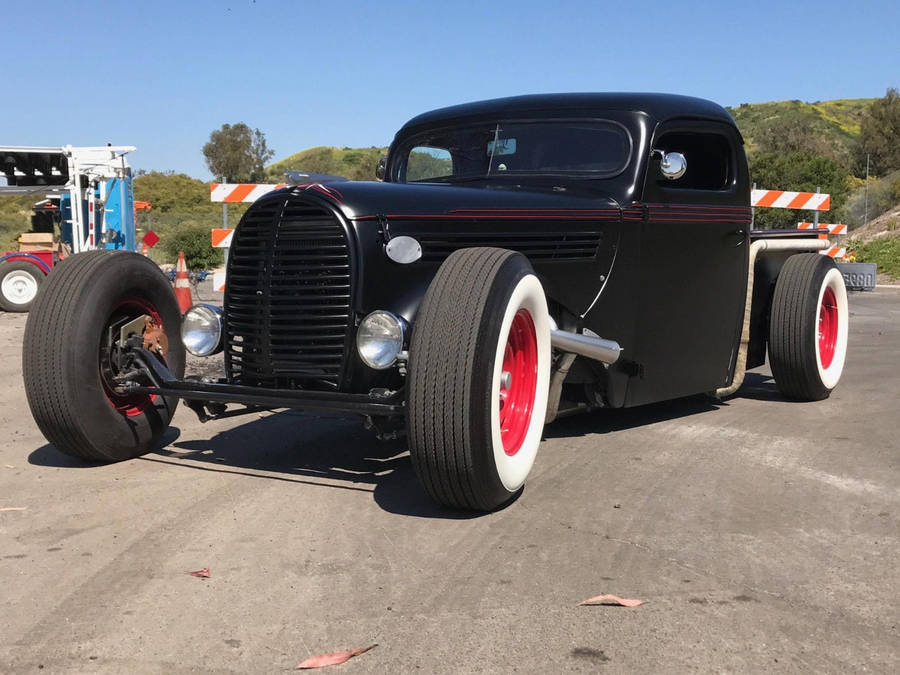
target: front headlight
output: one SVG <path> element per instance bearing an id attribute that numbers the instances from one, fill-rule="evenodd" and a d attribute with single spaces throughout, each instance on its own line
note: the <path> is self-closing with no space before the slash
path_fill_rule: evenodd
<path id="1" fill-rule="evenodd" d="M 221 350 L 223 315 L 221 308 L 211 305 L 201 304 L 192 306 L 185 314 L 182 322 L 181 333 L 182 341 L 186 349 L 193 355 L 202 357 L 209 356 Z"/>
<path id="2" fill-rule="evenodd" d="M 383 370 L 394 364 L 403 349 L 404 335 L 404 321 L 391 313 L 383 310 L 377 310 L 366 316 L 360 324 L 356 339 L 358 352 L 366 365 L 377 370 Z"/>

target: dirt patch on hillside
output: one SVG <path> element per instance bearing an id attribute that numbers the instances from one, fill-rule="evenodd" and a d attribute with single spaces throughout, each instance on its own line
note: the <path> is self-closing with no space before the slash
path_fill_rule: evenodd
<path id="1" fill-rule="evenodd" d="M 849 242 L 862 243 L 867 243 L 885 237 L 900 236 L 900 203 L 887 212 L 863 226 L 852 230 L 849 234 Z"/>

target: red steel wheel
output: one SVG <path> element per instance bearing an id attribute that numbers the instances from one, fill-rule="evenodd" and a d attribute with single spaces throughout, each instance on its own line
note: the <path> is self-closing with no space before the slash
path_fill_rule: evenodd
<path id="1" fill-rule="evenodd" d="M 515 315 L 508 337 L 504 353 L 499 395 L 499 421 L 504 451 L 509 456 L 515 455 L 521 447 L 528 430 L 533 412 L 537 381 L 538 351 L 534 323 L 528 310 L 520 309 Z"/>
<path id="2" fill-rule="evenodd" d="M 839 323 L 837 302 L 833 288 L 826 287 L 821 300 L 818 317 L 818 343 L 819 361 L 823 369 L 827 369 L 833 362 L 837 340 Z"/>

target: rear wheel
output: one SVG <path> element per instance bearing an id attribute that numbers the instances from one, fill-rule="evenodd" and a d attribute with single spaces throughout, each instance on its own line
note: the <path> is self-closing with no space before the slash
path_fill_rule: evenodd
<path id="1" fill-rule="evenodd" d="M 412 463 L 426 492 L 439 503 L 458 508 L 493 510 L 512 500 L 522 488 L 534 462 L 540 441 L 546 412 L 550 370 L 550 331 L 545 295 L 525 256 L 501 249 L 475 248 L 454 252 L 441 267 L 419 307 L 410 348 L 408 434 Z"/>
<path id="2" fill-rule="evenodd" d="M 28 401 L 35 420 L 49 442 L 66 454 L 94 461 L 119 461 L 143 454 L 157 446 L 175 410 L 177 399 L 142 394 L 120 395 L 115 390 L 123 335 L 141 335 L 143 347 L 155 354 L 178 378 L 184 374 L 185 351 L 178 337 L 181 317 L 172 288 L 155 264 L 139 254 L 109 251 L 93 251 L 69 257 L 54 269 L 28 317 L 23 347 L 23 372 Z"/>
<path id="3" fill-rule="evenodd" d="M 8 312 L 28 312 L 45 277 L 42 271 L 32 263 L 20 260 L 10 260 L 0 264 L 0 308 Z"/>
<path id="4" fill-rule="evenodd" d="M 792 255 L 784 265 L 778 278 L 773 296 L 768 349 L 771 369 L 779 390 L 788 397 L 801 400 L 820 400 L 828 397 L 840 379 L 845 361 L 849 329 L 847 294 L 843 278 L 832 259 L 815 253 Z"/>

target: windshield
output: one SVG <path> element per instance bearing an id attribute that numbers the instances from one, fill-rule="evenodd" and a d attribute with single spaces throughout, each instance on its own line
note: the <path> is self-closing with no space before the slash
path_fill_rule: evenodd
<path id="1" fill-rule="evenodd" d="M 606 178 L 620 173 L 628 163 L 631 147 L 630 137 L 622 125 L 606 121 L 562 121 L 492 123 L 473 126 L 446 128 L 414 136 L 401 147 L 395 178 L 398 182 L 448 182 L 518 175 L 569 175 L 586 178 Z"/>

